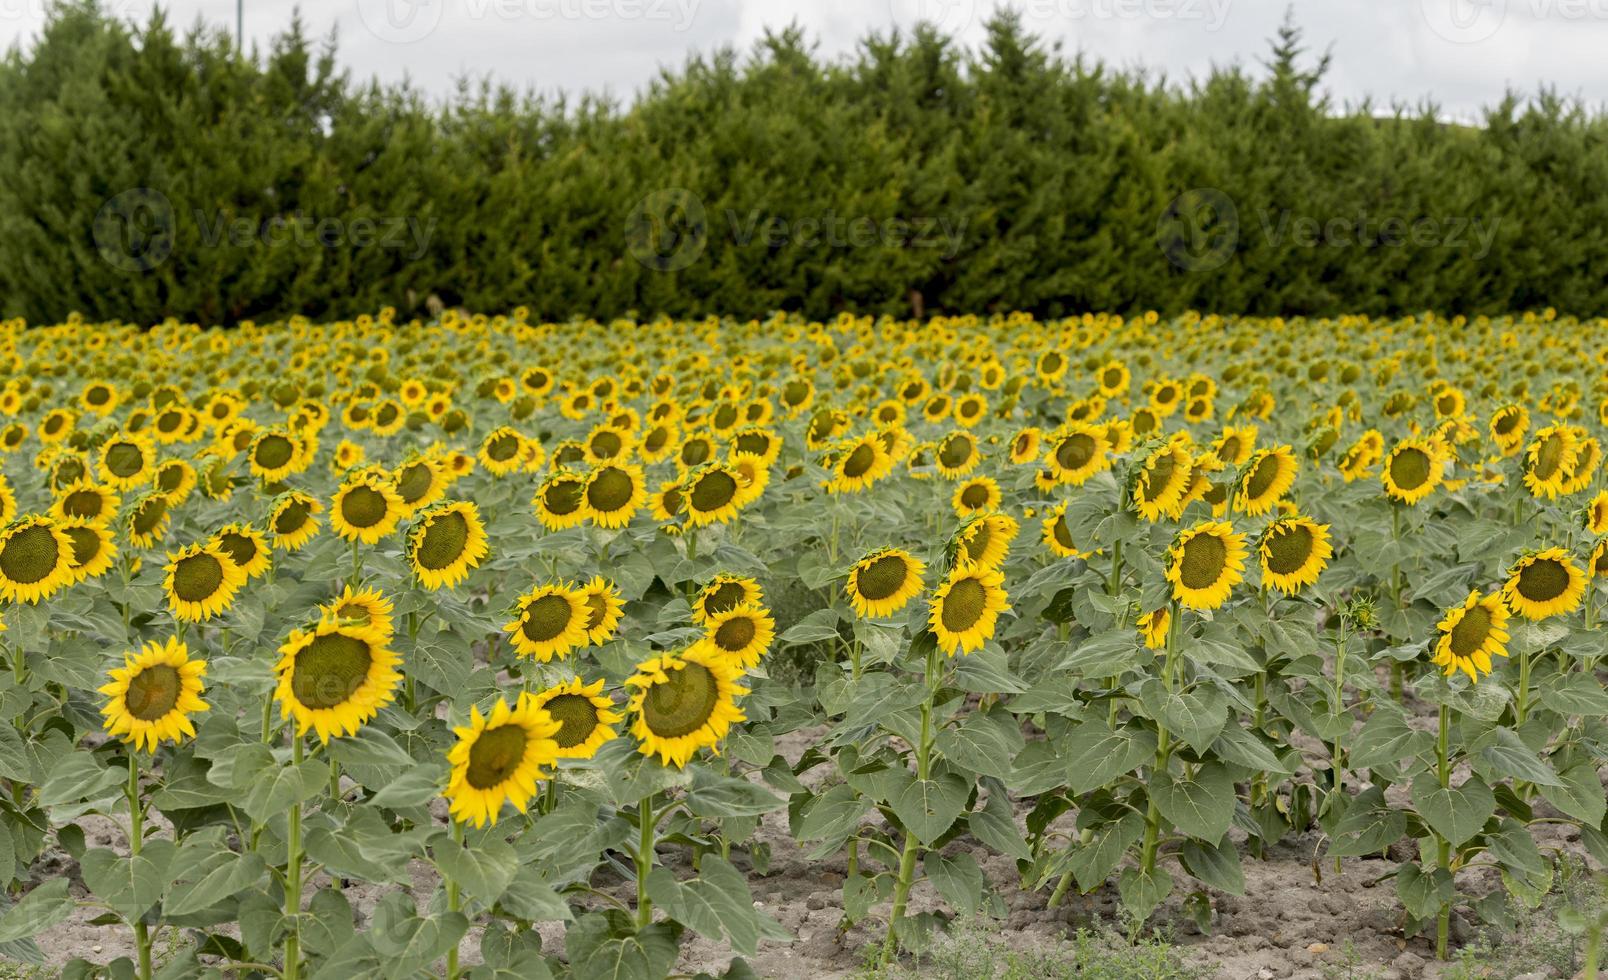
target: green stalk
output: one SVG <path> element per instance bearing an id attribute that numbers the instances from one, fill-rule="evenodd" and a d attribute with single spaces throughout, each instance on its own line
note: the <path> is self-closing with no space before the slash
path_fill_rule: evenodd
<path id="1" fill-rule="evenodd" d="M 1443 790 L 1449 787 L 1451 771 L 1449 763 L 1449 728 L 1450 708 L 1443 703 L 1439 710 L 1439 727 L 1437 745 L 1437 773 L 1440 786 Z M 1448 941 L 1451 905 L 1447 903 L 1442 905 L 1437 916 L 1436 953 L 1438 959 L 1444 961 L 1448 959 Z M 1451 868 L 1449 841 L 1437 835 L 1439 867 L 1449 873 Z"/>
<path id="2" fill-rule="evenodd" d="M 1334 706 L 1337 713 L 1344 709 L 1344 686 L 1346 651 L 1347 629 L 1345 619 L 1342 615 L 1337 647 L 1337 654 L 1335 670 Z M 1331 792 L 1338 794 L 1343 793 L 1343 762 L 1341 738 L 1337 736 L 1331 748 L 1332 782 Z M 1342 860 L 1337 855 L 1334 859 L 1334 870 L 1337 875 L 1342 872 Z"/>
<path id="3" fill-rule="evenodd" d="M 1404 689 L 1404 667 L 1401 661 L 1393 661 L 1391 666 L 1390 683 L 1390 692 L 1393 700 L 1399 703 L 1403 699 Z M 1398 615 L 1401 611 L 1401 596 L 1403 587 L 1399 556 L 1392 564 L 1391 583 L 1392 608 Z M 1401 519 L 1402 505 L 1391 502 L 1392 522 L 1392 540 L 1399 544 L 1401 537 Z"/>
<path id="4" fill-rule="evenodd" d="M 1153 792 L 1147 792 L 1147 809 L 1141 857 L 1141 870 L 1148 877 L 1154 873 L 1159 845 L 1159 835 L 1161 819 Z M 1174 665 L 1181 609 L 1175 600 L 1171 609 L 1171 619 L 1165 648 L 1164 683 L 1167 691 L 1171 695 L 1174 685 Z M 1152 780 L 1167 770 L 1170 755 L 1170 735 L 1164 723 L 1157 718 L 1157 751 L 1152 766 Z"/>
<path id="5" fill-rule="evenodd" d="M 447 980 L 457 980 L 459 973 L 459 954 L 458 943 L 454 942 L 447 954 Z M 459 911 L 460 903 L 460 894 L 457 882 L 449 879 L 447 885 L 447 900 L 449 912 Z M 463 838 L 462 824 L 455 819 L 451 821 L 451 836 L 455 846 L 461 846 Z"/>
<path id="6" fill-rule="evenodd" d="M 130 746 L 128 753 L 128 779 L 126 791 L 130 813 L 130 832 L 129 843 L 131 860 L 138 858 L 142 850 L 143 836 L 143 810 L 139 796 L 137 752 Z M 140 980 L 149 980 L 152 976 L 152 953 L 150 939 L 143 909 L 133 924 L 138 954 Z"/>
<path id="7" fill-rule="evenodd" d="M 301 892 L 302 830 L 300 802 L 292 805 L 288 813 L 287 862 L 284 915 L 292 922 L 284 943 L 284 953 L 283 980 L 298 980 L 300 964 L 299 921 Z M 292 737 L 293 763 L 298 766 L 303 762 L 303 740 L 299 735 Z"/>
<path id="8" fill-rule="evenodd" d="M 1123 565 L 1122 541 L 1120 538 L 1113 543 L 1113 560 L 1107 590 L 1109 595 L 1116 595 L 1120 588 Z"/>
<path id="9" fill-rule="evenodd" d="M 651 793 L 640 801 L 638 814 L 639 822 L 639 840 L 635 857 L 637 897 L 637 927 L 642 928 L 652 923 L 652 906 L 647 894 L 647 878 L 652 869 L 655 856 L 655 821 L 653 807 L 653 797 Z"/>
<path id="10" fill-rule="evenodd" d="M 883 951 L 883 962 L 891 963 L 897 949 L 896 926 L 903 918 L 913 884 L 915 863 L 921 848 L 919 840 L 914 832 L 907 828 L 901 856 L 895 891 Z M 930 757 L 933 740 L 932 725 L 932 710 L 937 688 L 939 651 L 935 645 L 927 654 L 925 670 L 926 695 L 920 707 L 920 731 L 916 756 L 918 780 L 926 781 L 930 774 Z"/>

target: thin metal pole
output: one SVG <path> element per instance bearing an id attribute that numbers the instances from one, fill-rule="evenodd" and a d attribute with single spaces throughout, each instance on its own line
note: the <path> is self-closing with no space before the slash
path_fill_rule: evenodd
<path id="1" fill-rule="evenodd" d="M 243 4 L 244 0 L 237 0 L 237 30 L 236 32 L 238 49 L 242 55 L 244 51 L 243 24 Z"/>

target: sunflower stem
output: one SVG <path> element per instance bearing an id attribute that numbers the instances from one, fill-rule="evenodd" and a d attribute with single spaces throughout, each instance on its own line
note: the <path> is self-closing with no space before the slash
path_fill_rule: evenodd
<path id="1" fill-rule="evenodd" d="M 298 980 L 300 961 L 299 932 L 299 917 L 301 900 L 301 835 L 302 827 L 300 802 L 292 804 L 288 812 L 287 861 L 284 913 L 291 923 L 288 933 L 284 941 L 284 963 L 282 977 L 286 980 Z M 303 740 L 298 734 L 292 737 L 293 763 L 299 767 L 303 760 Z"/>
<path id="2" fill-rule="evenodd" d="M 652 869 L 655 855 L 655 821 L 653 815 L 653 796 L 649 794 L 640 800 L 638 813 L 639 827 L 639 840 L 635 857 L 636 869 L 637 907 L 636 919 L 638 928 L 644 928 L 652 923 L 652 905 L 647 893 L 647 881 Z"/>
<path id="3" fill-rule="evenodd" d="M 458 943 L 454 942 L 447 954 L 446 971 L 447 980 L 457 980 L 459 973 L 459 956 Z M 449 912 L 458 912 L 460 905 L 460 891 L 456 881 L 449 879 L 447 883 L 447 903 Z M 463 839 L 463 831 L 461 821 L 451 820 L 451 836 L 455 846 L 461 846 Z"/>
<path id="4" fill-rule="evenodd" d="M 1450 724 L 1450 707 L 1444 703 L 1439 707 L 1437 749 L 1437 775 L 1440 787 L 1444 790 L 1449 788 L 1451 769 L 1449 762 Z M 1436 939 L 1436 955 L 1439 960 L 1444 961 L 1448 958 L 1448 940 L 1451 905 L 1446 903 L 1441 906 L 1437 916 Z M 1438 864 L 1441 869 L 1450 873 L 1451 863 L 1450 844 L 1448 840 L 1437 835 Z"/>
<path id="5" fill-rule="evenodd" d="M 1123 566 L 1122 539 L 1118 538 L 1113 545 L 1113 560 L 1107 589 L 1108 595 L 1116 595 L 1120 589 Z"/>
<path id="6" fill-rule="evenodd" d="M 128 752 L 128 780 L 126 790 L 130 814 L 130 826 L 129 845 L 131 861 L 141 854 L 143 838 L 143 811 L 139 794 L 137 753 L 131 746 Z M 139 962 L 139 980 L 150 980 L 152 973 L 152 949 L 143 910 L 133 923 Z"/>
<path id="7" fill-rule="evenodd" d="M 1141 871 L 1148 878 L 1154 873 L 1159 845 L 1159 836 L 1161 817 L 1155 801 L 1155 792 L 1149 792 L 1141 857 Z M 1171 695 L 1174 685 L 1174 664 L 1181 611 L 1179 603 L 1175 600 L 1171 603 L 1169 628 L 1165 644 L 1164 681 L 1167 692 Z M 1157 719 L 1157 749 L 1150 777 L 1154 780 L 1167 771 L 1170 754 L 1170 736 L 1165 723 Z"/>
<path id="8" fill-rule="evenodd" d="M 913 830 L 906 828 L 893 901 L 883 948 L 883 962 L 891 963 L 897 950 L 897 926 L 902 921 L 913 884 L 915 862 L 921 849 L 919 840 Z M 928 780 L 930 773 L 930 759 L 934 736 L 932 730 L 932 708 L 941 678 L 938 661 L 940 652 L 935 643 L 927 653 L 924 677 L 926 692 L 920 707 L 920 732 L 916 749 L 917 777 L 924 782 Z"/>

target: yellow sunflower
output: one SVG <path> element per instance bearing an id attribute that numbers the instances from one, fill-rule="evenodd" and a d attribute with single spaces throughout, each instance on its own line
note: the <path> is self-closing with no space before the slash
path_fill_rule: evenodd
<path id="1" fill-rule="evenodd" d="M 47 517 L 31 516 L 12 523 L 0 531 L 0 597 L 11 602 L 36 603 L 74 582 L 74 552 L 71 538 L 58 523 Z"/>
<path id="2" fill-rule="evenodd" d="M 58 522 L 58 527 L 69 537 L 72 548 L 72 572 L 74 583 L 98 577 L 109 570 L 117 552 L 111 531 L 101 524 L 86 521 L 82 519 L 69 519 Z"/>
<path id="3" fill-rule="evenodd" d="M 1414 505 L 1427 497 L 1442 481 L 1446 455 L 1438 442 L 1415 438 L 1404 440 L 1396 445 L 1385 459 L 1380 475 L 1388 497 L 1405 504 Z"/>
<path id="4" fill-rule="evenodd" d="M 393 486 L 402 502 L 404 516 L 411 516 L 429 507 L 439 501 L 447 491 L 450 480 L 441 461 L 431 456 L 416 455 L 411 457 L 395 470 L 393 476 Z"/>
<path id="5" fill-rule="evenodd" d="M 298 491 L 289 491 L 277 497 L 271 508 L 268 524 L 275 547 L 291 552 L 297 551 L 317 534 L 319 527 L 317 516 L 324 509 L 317 499 Z"/>
<path id="6" fill-rule="evenodd" d="M 250 474 L 265 484 L 283 480 L 297 470 L 305 448 L 297 435 L 281 429 L 271 428 L 256 432 L 247 451 Z"/>
<path id="7" fill-rule="evenodd" d="M 1270 524 L 1261 537 L 1258 550 L 1264 588 L 1275 588 L 1290 596 L 1317 580 L 1333 553 L 1329 538 L 1329 526 L 1318 524 L 1307 518 L 1298 516 L 1277 519 Z"/>
<path id="8" fill-rule="evenodd" d="M 583 523 L 586 515 L 583 505 L 583 496 L 586 485 L 585 479 L 572 473 L 557 470 L 548 476 L 539 486 L 532 499 L 532 505 L 542 525 L 550 531 L 557 531 Z"/>
<path id="9" fill-rule="evenodd" d="M 1141 614 L 1135 622 L 1147 649 L 1159 650 L 1165 647 L 1171 624 L 1171 612 L 1169 608 L 1163 607 L 1152 612 Z"/>
<path id="10" fill-rule="evenodd" d="M 719 574 L 701 590 L 692 603 L 692 618 L 697 624 L 706 625 L 718 614 L 745 604 L 763 604 L 763 593 L 757 582 L 750 578 Z"/>
<path id="11" fill-rule="evenodd" d="M 632 691 L 628 707 L 633 718 L 631 732 L 640 742 L 638 751 L 647 757 L 657 755 L 663 765 L 683 768 L 697 750 L 707 748 L 718 753 L 718 742 L 727 735 L 732 724 L 746 719 L 735 700 L 749 691 L 739 684 L 743 673 L 737 664 L 698 644 L 680 653 L 667 653 L 641 663 L 625 683 Z"/>
<path id="12" fill-rule="evenodd" d="M 646 499 L 645 480 L 641 468 L 633 464 L 614 464 L 597 468 L 586 478 L 581 498 L 582 515 L 604 529 L 625 527 Z"/>
<path id="13" fill-rule="evenodd" d="M 1012 517 L 999 513 L 974 514 L 965 519 L 951 543 L 950 551 L 957 566 L 998 568 L 1004 564 L 1011 545 L 1020 529 L 1019 523 Z"/>
<path id="14" fill-rule="evenodd" d="M 898 612 L 923 589 L 924 563 L 903 549 L 883 548 L 872 552 L 853 565 L 849 570 L 846 591 L 856 614 L 863 618 L 882 618 Z"/>
<path id="15" fill-rule="evenodd" d="M 371 474 L 348 480 L 337 490 L 330 508 L 331 526 L 342 539 L 373 545 L 396 529 L 406 507 L 388 480 L 376 475 Z"/>
<path id="16" fill-rule="evenodd" d="M 336 624 L 373 630 L 388 640 L 393 636 L 394 631 L 392 615 L 394 610 L 393 603 L 375 588 L 356 590 L 348 583 L 341 595 L 319 607 L 320 619 L 328 619 Z"/>
<path id="17" fill-rule="evenodd" d="M 175 553 L 169 553 L 164 588 L 170 608 L 177 619 L 189 622 L 202 622 L 228 609 L 241 586 L 248 580 L 245 572 L 215 543 L 210 542 L 203 544 L 192 544 Z"/>
<path id="18" fill-rule="evenodd" d="M 136 498 L 127 511 L 123 523 L 131 545 L 142 548 L 154 546 L 166 533 L 170 522 L 169 501 L 165 494 L 155 491 L 150 491 Z"/>
<path id="19" fill-rule="evenodd" d="M 968 653 L 983 646 L 994 633 L 999 613 L 1009 610 L 1008 597 L 1003 585 L 1003 574 L 993 567 L 969 565 L 957 567 L 936 590 L 930 604 L 929 626 L 937 638 L 938 646 L 952 656 L 957 652 Z"/>
<path id="20" fill-rule="evenodd" d="M 295 719 L 298 737 L 312 728 L 322 741 L 327 743 L 330 737 L 355 733 L 393 699 L 401 678 L 398 655 L 388 647 L 388 638 L 376 630 L 325 619 L 311 631 L 295 630 L 280 648 L 281 658 L 275 668 L 278 679 L 273 698 L 281 705 L 281 719 Z"/>
<path id="21" fill-rule="evenodd" d="M 526 813 L 530 801 L 538 791 L 537 781 L 551 778 L 552 773 L 545 767 L 555 766 L 559 757 L 559 745 L 555 738 L 562 726 L 527 692 L 520 692 L 513 708 L 499 697 L 488 716 L 483 716 L 477 706 L 472 706 L 468 725 L 453 728 L 457 740 L 446 756 L 452 769 L 444 796 L 449 800 L 449 811 L 454 819 L 482 827 L 489 821 L 494 826 L 504 803 L 512 803 L 520 813 Z"/>
<path id="22" fill-rule="evenodd" d="M 271 550 L 262 533 L 249 525 L 237 522 L 226 525 L 215 534 L 211 542 L 227 555 L 249 580 L 265 573 L 271 565 Z"/>
<path id="23" fill-rule="evenodd" d="M 1050 511 L 1042 521 L 1041 540 L 1055 556 L 1065 558 L 1087 558 L 1088 554 L 1077 547 L 1073 539 L 1065 518 L 1068 502 L 1063 501 Z"/>
<path id="24" fill-rule="evenodd" d="M 1574 431 L 1567 426 L 1555 425 L 1539 430 L 1526 452 L 1523 470 L 1523 482 L 1533 496 L 1552 499 L 1562 494 L 1575 465 L 1579 449 Z"/>
<path id="25" fill-rule="evenodd" d="M 952 506 L 957 515 L 962 517 L 982 511 L 990 511 L 998 509 L 1004 498 L 997 482 L 990 477 L 977 475 L 957 485 L 951 499 Z"/>
<path id="26" fill-rule="evenodd" d="M 1600 492 L 1592 499 L 1586 510 L 1585 517 L 1585 524 L 1588 530 L 1594 535 L 1600 536 L 1608 533 L 1608 489 Z"/>
<path id="27" fill-rule="evenodd" d="M 79 478 L 59 493 L 52 504 L 50 511 L 51 516 L 64 520 L 78 519 L 99 524 L 108 524 L 115 516 L 121 499 L 110 487 L 98 484 L 86 478 Z M 9 487 L 3 487 L 5 497 L 9 497 Z"/>
<path id="28" fill-rule="evenodd" d="M 1059 482 L 1079 486 L 1098 473 L 1111 467 L 1111 448 L 1101 427 L 1078 423 L 1070 423 L 1050 436 L 1045 463 Z"/>
<path id="29" fill-rule="evenodd" d="M 861 437 L 839 448 L 832 470 L 833 475 L 827 487 L 830 491 L 836 493 L 856 493 L 862 491 L 889 474 L 895 465 L 894 459 L 887 451 L 879 436 L 873 433 Z"/>
<path id="30" fill-rule="evenodd" d="M 982 459 L 975 437 L 965 431 L 953 431 L 944 437 L 937 446 L 935 452 L 935 462 L 940 474 L 949 479 L 956 479 L 967 475 L 981 463 Z"/>
<path id="31" fill-rule="evenodd" d="M 482 442 L 478 455 L 479 462 L 494 476 L 503 476 L 517 471 L 523 464 L 522 456 L 526 438 L 516 430 L 507 426 L 501 426 L 487 434 Z"/>
<path id="32" fill-rule="evenodd" d="M 600 645 L 612 638 L 616 631 L 623 615 L 623 605 L 618 588 L 600 576 L 595 576 L 581 588 L 580 592 L 587 609 L 586 630 L 588 642 L 594 645 Z"/>
<path id="33" fill-rule="evenodd" d="M 705 464 L 692 472 L 681 484 L 681 500 L 689 526 L 696 527 L 718 522 L 723 523 L 730 521 L 738 512 L 744 488 L 741 476 L 735 469 L 721 464 Z"/>
<path id="34" fill-rule="evenodd" d="M 1235 532 L 1228 522 L 1205 522 L 1180 533 L 1170 549 L 1166 577 L 1173 585 L 1173 597 L 1186 607 L 1196 609 L 1216 609 L 1227 600 L 1233 587 L 1243 579 L 1245 558 L 1247 554 L 1244 536 Z"/>
<path id="35" fill-rule="evenodd" d="M 755 605 L 745 605 L 714 615 L 706 625 L 703 643 L 719 655 L 732 659 L 745 671 L 757 666 L 768 651 L 775 635 L 775 622 L 765 609 Z"/>
<path id="36" fill-rule="evenodd" d="M 1570 613 L 1580 605 L 1586 586 L 1586 577 L 1568 552 L 1561 548 L 1550 548 L 1521 558 L 1510 567 L 1509 575 L 1501 591 L 1501 596 L 1511 610 L 1529 620 L 1541 620 L 1554 615 Z"/>
<path id="37" fill-rule="evenodd" d="M 515 618 L 504 626 L 518 654 L 547 662 L 556 656 L 561 658 L 587 643 L 588 608 L 580 591 L 564 585 L 549 584 L 538 586 L 521 596 L 515 608 Z"/>
<path id="38" fill-rule="evenodd" d="M 195 730 L 190 715 L 210 709 L 203 699 L 206 663 L 199 659 L 191 659 L 186 645 L 170 637 L 166 642 L 150 641 L 136 654 L 124 654 L 124 666 L 109 671 L 110 681 L 97 690 L 108 698 L 101 710 L 106 733 L 142 750 L 154 752 L 162 741 L 180 742 L 185 736 L 195 736 Z"/>
<path id="39" fill-rule="evenodd" d="M 1190 489 L 1192 470 L 1191 456 L 1185 448 L 1174 443 L 1166 443 L 1151 451 L 1138 468 L 1132 489 L 1132 499 L 1137 512 L 1147 521 L 1155 522 L 1166 516 L 1176 518 L 1181 511 L 1184 494 Z"/>
<path id="40" fill-rule="evenodd" d="M 613 726 L 623 720 L 623 716 L 615 712 L 613 702 L 601 693 L 605 682 L 601 678 L 587 685 L 576 677 L 532 695 L 535 706 L 544 709 L 561 727 L 553 737 L 558 745 L 558 759 L 590 759 L 603 744 L 618 736 Z"/>
<path id="41" fill-rule="evenodd" d="M 1439 636 L 1435 645 L 1432 662 L 1444 668 L 1445 675 L 1450 676 L 1460 670 L 1467 674 L 1471 681 L 1478 682 L 1481 674 L 1489 674 L 1493 669 L 1491 657 L 1507 655 L 1505 644 L 1510 637 L 1505 628 L 1509 613 L 1496 592 L 1482 598 L 1478 590 L 1473 590 L 1462 605 L 1449 609 L 1438 625 Z"/>
<path id="42" fill-rule="evenodd" d="M 1275 508 L 1294 483 L 1298 465 L 1290 445 L 1282 445 L 1275 448 L 1256 451 L 1242 470 L 1235 502 L 1237 509 L 1250 516 L 1262 515 Z"/>
<path id="43" fill-rule="evenodd" d="M 125 490 L 137 487 L 151 480 L 156 464 L 156 451 L 153 443 L 145 436 L 122 434 L 109 439 L 101 446 L 98 459 L 98 468 L 102 482 L 117 490 Z"/>
<path id="44" fill-rule="evenodd" d="M 421 513 L 407 537 L 407 558 L 415 575 L 426 589 L 450 588 L 467 578 L 470 569 L 478 567 L 489 551 L 485 529 L 475 504 L 468 502 L 452 502 L 435 505 Z"/>

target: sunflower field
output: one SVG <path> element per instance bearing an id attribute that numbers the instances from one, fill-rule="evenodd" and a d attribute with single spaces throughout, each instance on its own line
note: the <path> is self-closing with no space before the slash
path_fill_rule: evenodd
<path id="1" fill-rule="evenodd" d="M 1315 877 L 1384 858 L 1402 939 L 1448 957 L 1454 917 L 1491 921 L 1548 895 L 1566 846 L 1608 864 L 1602 765 L 1608 732 L 1595 580 L 1608 570 L 1608 492 L 1599 473 L 1608 400 L 1604 323 L 1556 316 L 1294 319 L 1132 316 L 660 320 L 546 323 L 515 314 L 402 322 L 389 310 L 353 321 L 246 323 L 232 330 L 80 322 L 0 328 L 0 619 L 0 878 L 0 955 L 74 977 L 690 977 L 688 947 L 714 944 L 724 976 L 750 977 L 757 952 L 793 938 L 752 890 L 777 856 L 758 831 L 777 826 L 806 859 L 841 871 L 841 936 L 885 963 L 926 947 L 954 916 L 996 914 L 1007 891 L 1055 908 L 1075 894 L 1111 894 L 1132 924 L 1187 916 L 1209 928 L 1217 904 L 1245 893 L 1245 869 L 1283 839 L 1312 839 Z M 128 956 L 62 959 L 51 943 L 72 922 L 119 929 Z M 1010 881 L 982 873 L 978 853 L 1008 860 Z M 1603 923 L 1579 922 L 1594 957 Z"/>

